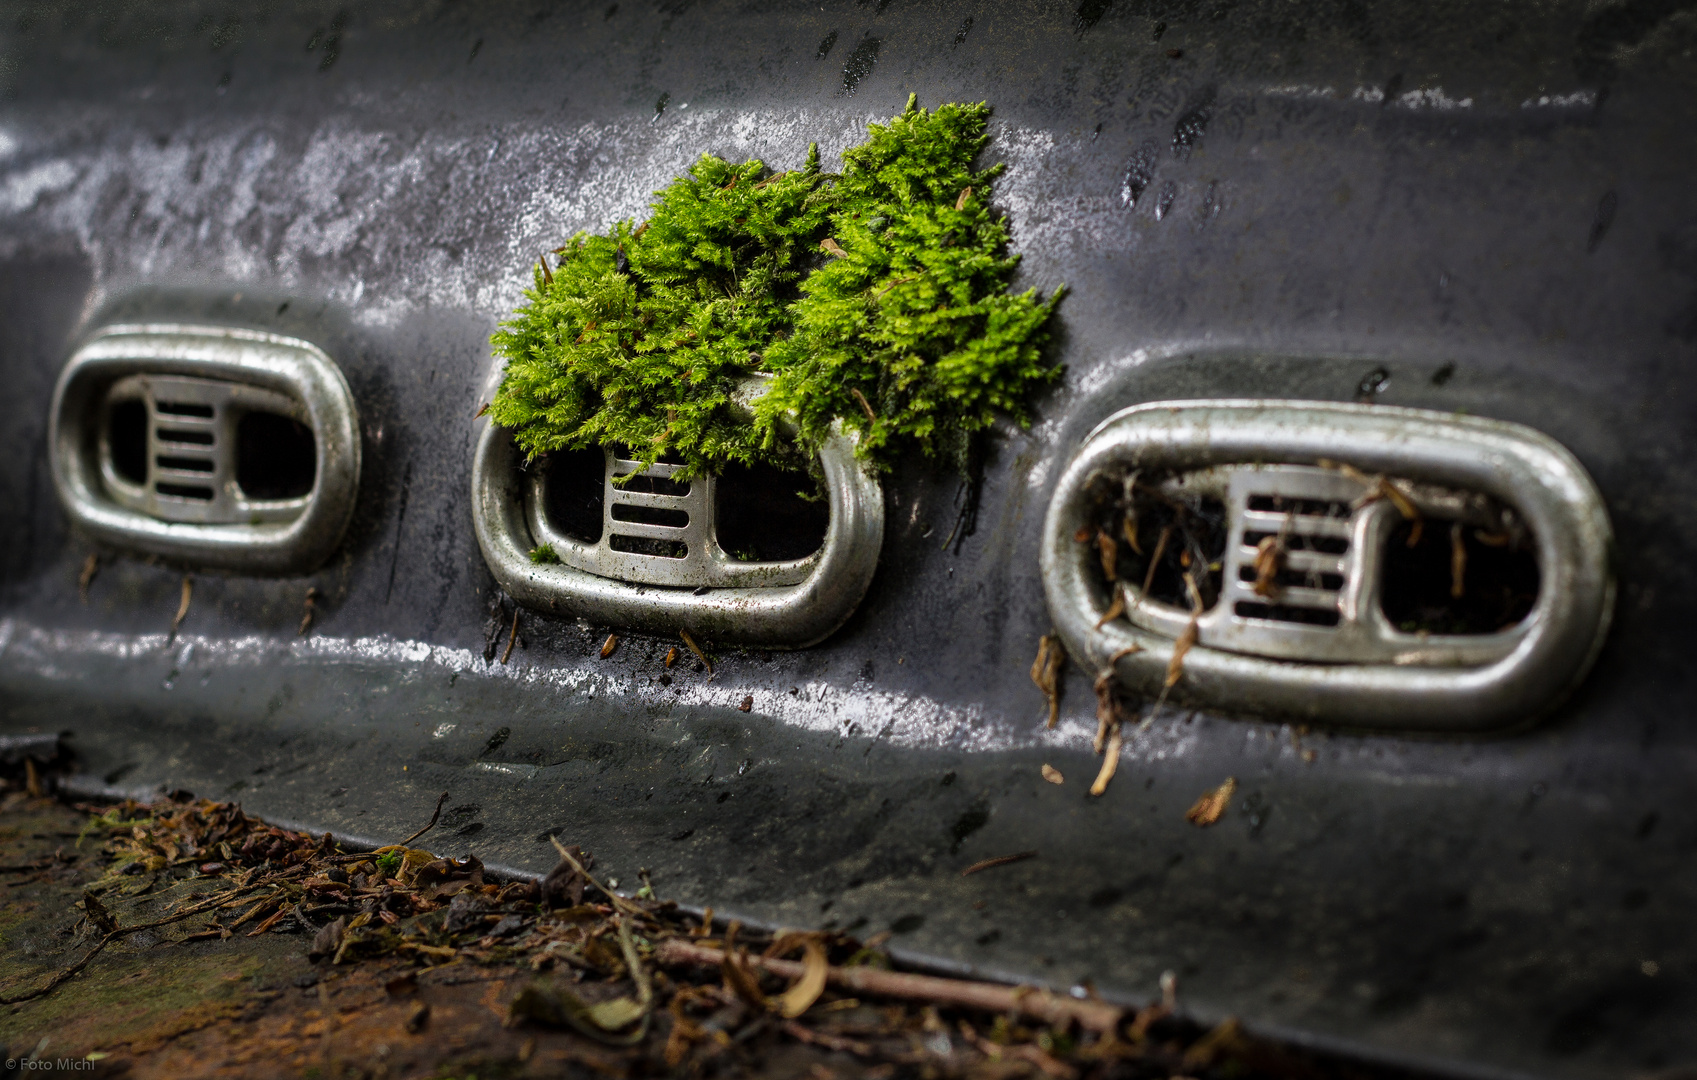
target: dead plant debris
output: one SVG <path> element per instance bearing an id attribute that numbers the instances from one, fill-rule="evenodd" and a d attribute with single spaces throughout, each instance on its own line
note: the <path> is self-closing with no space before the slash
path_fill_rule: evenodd
<path id="1" fill-rule="evenodd" d="M 315 587 L 308 587 L 304 598 L 302 618 L 297 629 L 297 636 L 305 636 L 312 626 L 316 612 L 316 605 L 321 595 L 320 590 Z"/>
<path id="2" fill-rule="evenodd" d="M 181 625 L 189 612 L 192 598 L 193 582 L 190 576 L 185 575 L 181 584 L 180 602 L 170 626 L 169 639 L 174 641 L 176 635 Z"/>
<path id="3" fill-rule="evenodd" d="M 961 872 L 961 877 L 967 877 L 988 869 L 1036 858 L 1040 854 L 1035 849 L 1021 852 L 985 859 L 970 865 Z"/>
<path id="4" fill-rule="evenodd" d="M 588 852 L 552 837 L 561 862 L 542 882 L 500 880 L 472 856 L 456 859 L 410 845 L 439 821 L 443 798 L 425 828 L 403 842 L 364 852 L 248 817 L 239 806 L 179 794 L 152 804 L 61 806 L 0 778 L 6 814 L 28 801 L 80 822 L 80 839 L 59 850 L 6 839 L 5 872 L 27 876 L 19 897 L 56 873 L 81 895 L 60 969 L 0 977 L 0 999 L 21 1009 L 54 992 L 93 1041 L 86 1048 L 63 1039 L 55 1053 L 92 1051 L 116 1071 L 189 1076 L 271 1073 L 419 1077 L 477 1074 L 726 1077 L 803 1075 L 815 1080 L 1013 1080 L 1154 1080 L 1167 1077 L 1318 1076 L 1310 1060 L 1254 1037 L 1230 1020 L 1208 1031 L 1175 1015 L 1172 996 L 1137 1012 L 1095 998 L 893 970 L 883 931 L 862 941 L 838 930 L 764 932 L 690 915 L 654 896 L 651 878 L 635 898 L 612 893 Z M 180 1023 L 152 1042 L 107 1040 L 101 1018 L 76 1019 L 79 988 L 98 984 L 115 944 L 144 932 L 191 948 L 221 971 L 265 942 L 295 941 L 314 966 L 289 989 L 264 990 L 231 1009 Z M 1036 855 L 1024 852 L 978 863 L 968 874 Z M 473 1044 L 486 1048 L 474 1065 L 454 1056 Z"/>
<path id="5" fill-rule="evenodd" d="M 78 588 L 80 603 L 87 605 L 89 597 L 89 588 L 98 572 L 100 560 L 98 552 L 89 554 L 83 565 L 78 578 Z"/>
<path id="6" fill-rule="evenodd" d="M 1066 657 L 1065 649 L 1058 635 L 1050 634 L 1040 638 L 1038 651 L 1030 670 L 1031 680 L 1044 695 L 1049 707 L 1047 727 L 1052 729 L 1057 725 L 1059 708 L 1061 677 Z"/>
<path id="7" fill-rule="evenodd" d="M 1046 763 L 1041 766 L 1041 774 L 1044 780 L 1052 784 L 1059 785 L 1064 784 L 1064 775 L 1057 769 Z"/>
<path id="8" fill-rule="evenodd" d="M 1235 777 L 1228 777 L 1221 785 L 1204 793 L 1186 813 L 1186 820 L 1200 827 L 1207 827 L 1217 823 L 1228 808 L 1237 785 Z"/>

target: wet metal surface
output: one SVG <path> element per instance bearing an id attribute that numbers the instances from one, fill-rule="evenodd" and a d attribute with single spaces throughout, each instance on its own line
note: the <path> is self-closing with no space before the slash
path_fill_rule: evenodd
<path id="1" fill-rule="evenodd" d="M 1688 687 L 1697 479 L 1691 466 L 1697 285 L 1691 10 L 1638 19 L 1570 6 L 1090 3 L 1082 5 L 680 4 L 445 6 L 40 6 L 0 21 L 0 519 L 0 723 L 7 733 L 71 729 L 90 784 L 185 787 L 313 828 L 393 841 L 417 828 L 442 790 L 482 811 L 442 842 L 512 868 L 547 870 L 554 828 L 590 848 L 620 878 L 648 866 L 670 895 L 780 924 L 901 926 L 900 950 L 929 962 L 1145 1000 L 1172 969 L 1186 1007 L 1369 1052 L 1482 1072 L 1591 1076 L 1667 1067 L 1696 1057 L 1697 965 L 1687 915 L 1697 897 L 1697 748 Z M 1031 427 L 991 441 L 976 531 L 943 549 L 958 514 L 957 482 L 912 463 L 887 479 L 885 547 L 870 592 L 848 623 L 819 647 L 791 654 L 716 649 L 714 675 L 662 663 L 672 640 L 634 637 L 601 660 L 607 628 L 525 613 L 509 663 L 499 661 L 513 619 L 477 552 L 467 494 L 492 328 L 516 300 L 537 252 L 628 214 L 704 150 L 793 168 L 817 139 L 827 164 L 916 92 L 923 104 L 987 99 L 1024 288 L 1069 284 L 1054 355 L 1068 370 Z M 1059 473 L 1086 432 L 1117 409 L 1146 400 L 1251 396 L 1349 401 L 1487 415 L 1533 426 L 1572 450 L 1601 489 L 1616 529 L 1621 602 L 1596 670 L 1569 702 L 1535 729 L 1466 741 L 1302 732 L 1244 717 L 1165 710 L 1134 740 L 1108 793 L 1090 800 L 1091 674 L 1069 670 L 1057 729 L 1026 673 L 1048 621 L 1036 566 L 1041 517 Z M 98 325 L 180 319 L 299 336 L 338 358 L 361 415 L 361 497 L 341 548 L 313 575 L 276 578 L 195 573 L 192 606 L 174 634 L 184 569 L 105 551 L 82 604 L 77 582 L 95 546 L 66 527 L 46 467 L 47 402 L 64 358 Z M 1230 775 L 1239 794 L 1219 826 L 1190 826 L 1184 810 Z M 961 880 L 958 870 L 984 857 L 1037 848 L 1040 857 Z M 319 590 L 309 634 L 298 635 L 309 587 Z"/>

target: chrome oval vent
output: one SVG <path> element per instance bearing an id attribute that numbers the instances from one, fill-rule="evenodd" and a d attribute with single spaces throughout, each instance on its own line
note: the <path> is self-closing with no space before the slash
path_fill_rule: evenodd
<path id="1" fill-rule="evenodd" d="M 746 470 L 681 479 L 675 464 L 659 463 L 647 468 L 612 449 L 551 455 L 525 466 L 520 451 L 506 430 L 486 421 L 473 466 L 474 525 L 486 562 L 500 586 L 521 603 L 536 609 L 641 631 L 670 634 L 682 629 L 720 642 L 800 649 L 824 639 L 846 620 L 864 595 L 874 575 L 883 537 L 883 494 L 876 478 L 855 458 L 853 439 L 839 434 L 820 450 L 825 509 L 786 498 L 796 479 L 774 471 Z"/>
<path id="2" fill-rule="evenodd" d="M 1531 718 L 1578 682 L 1600 645 L 1612 608 L 1609 523 L 1596 489 L 1572 455 L 1548 438 L 1521 425 L 1409 409 L 1324 403 L 1225 401 L 1153 403 L 1122 411 L 1093 431 L 1059 483 L 1046 523 L 1041 567 L 1052 615 L 1070 650 L 1100 668 L 1112 660 L 1124 684 L 1147 693 L 1244 712 L 1281 714 L 1368 727 L 1480 729 Z"/>
<path id="3" fill-rule="evenodd" d="M 49 436 L 56 489 L 74 523 L 107 543 L 199 565 L 257 572 L 296 572 L 316 566 L 335 548 L 351 515 L 357 490 L 360 455 L 357 415 L 345 379 L 326 354 L 304 341 L 255 332 L 212 327 L 159 325 L 111 327 L 92 338 L 74 354 L 58 381 Z"/>

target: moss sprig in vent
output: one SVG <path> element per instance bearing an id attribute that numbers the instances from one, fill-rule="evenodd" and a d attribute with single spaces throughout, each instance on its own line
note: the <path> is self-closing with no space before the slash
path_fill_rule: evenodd
<path id="1" fill-rule="evenodd" d="M 1048 320 L 1062 294 L 1007 293 L 1018 258 L 1007 253 L 1008 226 L 989 209 L 998 167 L 975 171 L 972 163 L 988 142 L 986 106 L 950 104 L 928 113 L 911 97 L 907 109 L 887 125 L 870 125 L 868 141 L 844 154 L 842 175 L 821 172 L 816 145 L 800 171 L 772 172 L 757 159 L 736 165 L 709 154 L 658 194 L 647 222 L 620 221 L 605 235 L 579 234 L 537 267 L 527 301 L 491 340 L 508 368 L 490 411 L 529 454 L 619 443 L 650 464 L 661 457 L 680 460 L 690 474 L 735 463 L 803 467 L 836 420 L 861 435 L 861 454 L 880 468 L 914 448 L 964 469 L 970 437 L 1003 413 L 1023 423 L 1031 391 L 1058 373 L 1041 358 Z M 773 378 L 751 421 L 731 401 L 742 382 L 755 373 Z M 799 439 L 783 435 L 799 419 Z"/>

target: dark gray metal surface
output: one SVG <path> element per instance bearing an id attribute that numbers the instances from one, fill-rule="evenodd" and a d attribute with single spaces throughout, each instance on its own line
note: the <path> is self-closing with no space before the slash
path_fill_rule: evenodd
<path id="1" fill-rule="evenodd" d="M 443 789 L 459 809 L 437 842 L 516 869 L 545 870 L 556 827 L 625 881 L 646 865 L 664 894 L 775 923 L 897 926 L 902 950 L 927 962 L 1145 999 L 1171 968 L 1187 1008 L 1369 1053 L 1481 1074 L 1620 1075 L 1697 1057 L 1696 815 L 1689 792 L 1697 761 L 1688 670 L 1697 512 L 1691 365 L 1697 357 L 1697 14 L 1690 5 L 1166 3 L 780 5 L 622 1 L 578 9 L 525 5 L 9 5 L 0 21 L 0 520 L 0 715 L 7 734 L 70 729 L 90 784 L 185 787 L 318 829 L 390 841 L 415 829 Z M 607 628 L 527 616 L 510 663 L 495 663 L 510 623 L 474 544 L 466 493 L 488 337 L 542 249 L 627 213 L 704 150 L 793 166 L 817 138 L 828 161 L 912 93 L 925 102 L 989 100 L 1025 284 L 1069 284 L 1055 355 L 1069 370 L 1029 433 L 1004 432 L 991 447 L 976 531 L 946 551 L 958 484 L 913 464 L 889 479 L 883 562 L 860 611 L 824 645 L 795 654 L 720 652 L 716 676 L 659 666 L 668 641 L 629 639 L 609 661 L 595 656 Z M 1381 367 L 1376 401 L 1513 419 L 1561 440 L 1599 483 L 1616 525 L 1621 603 L 1596 672 L 1559 713 L 1526 732 L 1464 741 L 1311 733 L 1224 716 L 1168 711 L 1133 742 L 1108 794 L 1089 800 L 1093 695 L 1075 670 L 1055 733 L 1025 673 L 1047 620 L 1036 569 L 1038 532 L 1053 481 L 1083 434 L 1118 407 L 1151 399 L 1255 396 L 1351 400 Z M 93 545 L 68 531 L 46 471 L 47 402 L 58 370 L 80 337 L 109 322 L 178 320 L 242 326 L 309 339 L 339 363 L 357 399 L 364 442 L 360 503 L 341 549 L 310 577 L 196 576 L 191 612 L 172 638 L 182 568 L 111 557 L 79 603 L 77 574 Z M 1230 774 L 1240 795 L 1220 826 L 1186 825 L 1184 808 Z M 1041 858 L 961 880 L 970 861 L 1032 847 Z M 309 585 L 323 592 L 310 636 L 295 635 Z"/>

